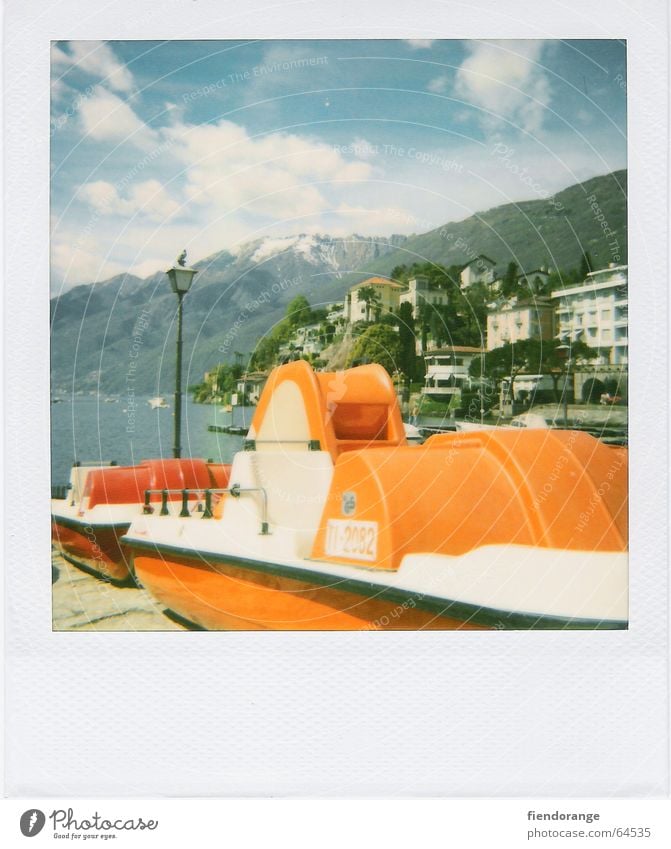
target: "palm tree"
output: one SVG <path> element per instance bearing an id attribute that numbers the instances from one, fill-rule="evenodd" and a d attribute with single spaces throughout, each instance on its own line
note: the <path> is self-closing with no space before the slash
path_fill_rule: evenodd
<path id="1" fill-rule="evenodd" d="M 370 322 L 371 305 L 380 305 L 380 296 L 372 285 L 366 285 L 360 287 L 357 291 L 357 301 L 365 303 L 365 321 Z"/>

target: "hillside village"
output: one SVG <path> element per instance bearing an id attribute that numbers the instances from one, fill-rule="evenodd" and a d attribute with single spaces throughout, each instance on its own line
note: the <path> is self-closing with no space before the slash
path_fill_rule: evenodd
<path id="1" fill-rule="evenodd" d="M 446 345 L 495 349 L 494 328 L 488 327 L 488 312 L 530 298 L 532 285 L 536 301 L 570 285 L 581 285 L 589 272 L 627 263 L 626 171 L 617 171 L 569 187 L 550 199 L 535 199 L 498 206 L 416 235 L 350 236 L 306 233 L 278 238 L 268 235 L 212 254 L 195 263 L 198 274 L 184 312 L 185 355 L 188 359 L 187 385 L 202 384 L 204 372 L 221 374 L 214 393 L 214 383 L 198 388 L 198 398 L 213 400 L 231 391 L 224 363 L 238 378 L 244 370 L 266 372 L 285 355 L 311 356 L 337 369 L 345 366 L 351 345 L 366 327 L 365 307 L 354 294 L 354 321 L 345 322 L 346 296 L 353 286 L 366 298 L 365 282 L 378 278 L 402 287 L 373 287 L 380 294 L 381 323 L 394 327 L 388 308 L 399 311 L 401 294 L 416 277 L 421 302 L 443 299 L 399 330 L 406 358 L 410 347 L 406 335 L 414 331 L 419 352 Z M 166 338 L 174 332 L 175 299 L 163 270 L 142 278 L 127 273 L 60 292 L 51 302 L 52 343 L 51 358 L 52 384 L 56 393 L 119 395 L 127 393 L 129 346 L 135 343 L 138 316 L 144 316 L 139 357 L 132 375 L 134 393 L 151 397 L 172 391 L 172 370 L 164 367 Z M 423 358 L 400 367 L 411 379 L 411 394 L 420 396 L 427 365 Z M 295 314 L 288 326 L 285 321 L 289 303 L 299 295 L 308 301 L 308 312 Z M 518 320 L 508 309 L 499 322 L 498 334 L 505 334 L 505 322 Z M 370 302 L 368 320 L 375 321 L 377 304 Z M 99 343 L 99 327 L 105 326 L 104 346 Z M 385 301 L 387 288 L 395 291 L 389 304 Z M 581 259 L 582 250 L 592 258 L 587 265 Z M 422 409 L 431 399 L 421 394 Z M 495 382 L 500 370 L 492 361 Z M 422 290 L 421 277 L 429 281 Z M 516 363 L 521 349 L 516 343 Z"/>
<path id="2" fill-rule="evenodd" d="M 565 396 L 572 403 L 617 403 L 626 397 L 628 350 L 628 266 L 614 263 L 594 271 L 589 253 L 583 253 L 578 269 L 561 273 L 546 266 L 520 270 L 513 261 L 502 267 L 485 254 L 476 255 L 463 265 L 446 267 L 433 263 L 396 266 L 389 277 L 371 276 L 349 287 L 343 300 L 314 310 L 302 294 L 290 301 L 284 319 L 260 340 L 251 355 L 236 354 L 235 365 L 221 364 L 205 374 L 203 383 L 193 388 L 196 401 L 255 404 L 272 367 L 299 358 L 308 360 L 316 370 L 336 370 L 368 362 L 379 362 L 392 374 L 405 410 L 478 416 L 496 407 L 499 414 L 516 414 L 535 403 L 556 402 Z"/>

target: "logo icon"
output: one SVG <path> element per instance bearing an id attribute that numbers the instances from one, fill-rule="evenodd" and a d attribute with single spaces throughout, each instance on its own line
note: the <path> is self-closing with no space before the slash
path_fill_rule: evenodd
<path id="1" fill-rule="evenodd" d="M 346 516 L 354 514 L 356 510 L 356 504 L 357 502 L 356 493 L 351 491 L 342 492 L 341 506 L 342 514 Z"/>
<path id="2" fill-rule="evenodd" d="M 27 837 L 31 837 L 35 836 L 41 831 L 45 824 L 46 818 L 44 813 L 38 809 L 29 809 L 23 813 L 20 819 L 20 829 L 23 835 Z"/>

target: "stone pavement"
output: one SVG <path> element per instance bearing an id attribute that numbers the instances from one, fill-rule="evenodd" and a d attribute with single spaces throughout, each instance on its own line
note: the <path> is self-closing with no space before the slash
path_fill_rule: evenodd
<path id="1" fill-rule="evenodd" d="M 143 590 L 136 588 L 118 588 L 74 567 L 57 554 L 52 551 L 52 610 L 54 631 L 92 630 L 99 631 L 165 631 L 184 630 L 183 626 L 173 621 L 164 614 L 162 608 Z"/>

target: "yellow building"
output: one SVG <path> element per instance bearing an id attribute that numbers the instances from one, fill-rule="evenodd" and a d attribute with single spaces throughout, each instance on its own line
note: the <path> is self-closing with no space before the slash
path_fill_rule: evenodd
<path id="1" fill-rule="evenodd" d="M 384 314 L 394 312 L 398 309 L 400 293 L 404 290 L 403 286 L 389 279 L 381 277 L 372 277 L 358 283 L 350 288 L 346 296 L 344 304 L 344 317 L 347 322 L 352 323 L 359 321 L 373 321 L 377 314 Z M 370 287 L 376 292 L 376 298 L 374 302 L 368 303 L 359 297 L 359 291 L 365 287 Z"/>

